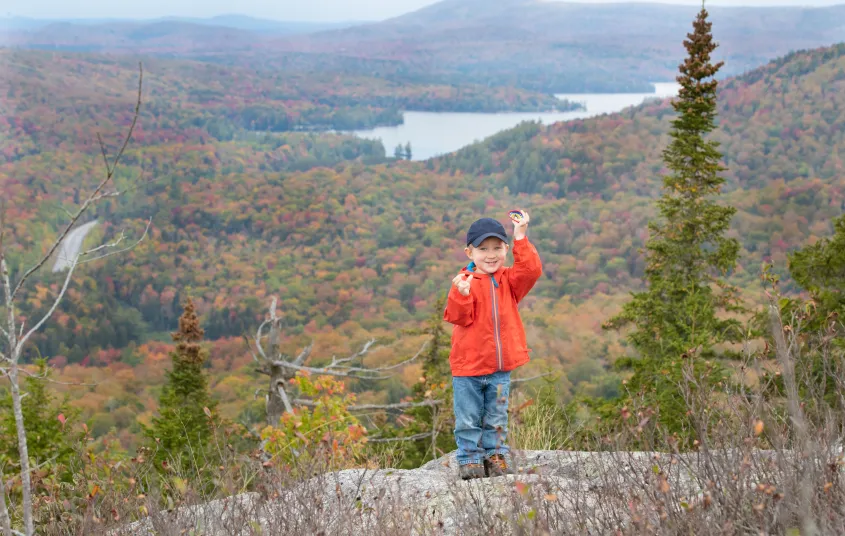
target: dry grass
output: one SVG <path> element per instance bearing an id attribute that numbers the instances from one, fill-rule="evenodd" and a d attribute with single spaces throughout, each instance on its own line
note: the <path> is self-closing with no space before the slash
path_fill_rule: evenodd
<path id="1" fill-rule="evenodd" d="M 221 467 L 214 491 L 203 495 L 187 490 L 174 495 L 172 482 L 140 497 L 137 488 L 89 498 L 85 518 L 62 518 L 62 504 L 52 504 L 51 516 L 42 516 L 41 534 L 100 534 L 123 528 L 114 534 L 206 534 L 233 535 L 284 534 L 366 534 L 370 536 L 408 534 L 601 534 L 624 535 L 842 534 L 845 527 L 845 462 L 841 438 L 845 423 L 845 379 L 839 323 L 823 334 L 802 334 L 800 318 L 781 319 L 778 310 L 773 315 L 774 345 L 770 357 L 749 352 L 742 366 L 746 371 L 727 394 L 702 387 L 690 373 L 681 385 L 687 407 L 693 413 L 702 441 L 690 452 L 631 452 L 627 446 L 672 444 L 653 417 L 653 408 L 630 407 L 631 418 L 621 418 L 615 433 L 596 438 L 592 452 L 563 452 L 571 430 L 562 425 L 562 410 L 546 403 L 515 408 L 510 437 L 521 475 L 467 482 L 457 481 L 455 468 L 444 459 L 416 471 L 376 470 L 375 464 L 334 473 L 318 463 L 290 470 L 264 466 L 261 459 L 230 456 Z M 527 452 L 522 460 L 518 449 L 554 451 L 543 455 Z M 140 519 L 151 533 L 125 523 Z M 780 374 L 766 377 L 762 371 L 766 367 L 779 369 Z M 822 375 L 812 373 L 811 362 L 819 364 Z M 383 467 L 391 465 L 389 457 L 377 461 Z M 771 395 L 777 383 L 781 394 Z"/>

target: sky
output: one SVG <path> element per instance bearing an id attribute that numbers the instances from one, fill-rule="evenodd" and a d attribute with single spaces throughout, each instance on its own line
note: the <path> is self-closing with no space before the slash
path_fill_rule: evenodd
<path id="1" fill-rule="evenodd" d="M 292 21 L 370 21 L 381 20 L 406 13 L 437 2 L 437 0 L 178 0 L 146 0 L 139 2 L 129 2 L 117 0 L 0 0 L 0 16 L 19 16 L 39 18 L 153 18 L 165 16 L 211 17 L 216 15 L 237 13 L 262 18 Z M 757 6 L 790 5 L 814 5 L 819 6 L 845 3 L 845 0 L 708 0 L 708 5 L 740 5 Z M 701 0 L 659 0 L 663 3 L 688 4 L 699 5 Z M 628 2 L 633 0 L 579 0 L 588 3 L 609 3 Z"/>

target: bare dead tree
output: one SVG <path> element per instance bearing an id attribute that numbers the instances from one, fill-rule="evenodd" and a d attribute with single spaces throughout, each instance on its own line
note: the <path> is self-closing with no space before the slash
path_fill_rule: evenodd
<path id="1" fill-rule="evenodd" d="M 133 117 L 127 133 L 114 158 L 110 159 L 101 137 L 97 134 L 106 171 L 105 176 L 76 210 L 69 214 L 70 220 L 59 233 L 44 255 L 22 274 L 14 284 L 11 280 L 5 240 L 5 210 L 0 211 L 0 287 L 4 293 L 5 326 L 0 326 L 0 374 L 9 378 L 20 460 L 20 471 L 22 482 L 22 502 L 24 529 L 26 536 L 34 534 L 29 456 L 19 383 L 21 359 L 26 345 L 34 334 L 49 320 L 63 299 L 77 267 L 81 264 L 104 258 L 131 249 L 144 240 L 150 227 L 151 219 L 140 238 L 129 247 L 120 247 L 126 235 L 122 232 L 116 239 L 84 251 L 81 245 L 69 254 L 70 258 L 63 258 L 67 271 L 61 287 L 47 311 L 27 330 L 24 321 L 18 321 L 18 304 L 21 291 L 29 279 L 42 269 L 89 210 L 103 199 L 117 197 L 125 193 L 112 188 L 112 180 L 118 165 L 129 143 L 138 120 L 142 97 L 143 69 L 139 63 L 139 78 L 137 96 Z M 2 500 L 5 512 L 5 495 Z"/>
<path id="2" fill-rule="evenodd" d="M 266 399 L 267 420 L 269 424 L 277 424 L 284 413 L 293 413 L 294 406 L 308 406 L 313 404 L 309 401 L 298 399 L 291 400 L 286 390 L 287 383 L 296 376 L 296 372 L 307 372 L 317 375 L 326 375 L 344 378 L 378 380 L 390 378 L 395 370 L 416 360 L 429 344 L 427 340 L 414 355 L 395 364 L 378 367 L 367 367 L 356 363 L 372 349 L 376 343 L 375 339 L 368 340 L 360 350 L 344 358 L 333 356 L 330 363 L 320 366 L 310 366 L 305 364 L 313 348 L 313 343 L 304 348 L 295 358 L 282 352 L 279 343 L 281 320 L 276 314 L 277 300 L 273 298 L 267 318 L 260 324 L 252 341 L 248 341 L 254 359 L 260 366 L 257 370 L 270 378 Z M 432 400 L 416 403 L 380 404 L 354 405 L 349 407 L 349 411 L 370 411 L 407 409 L 413 407 L 435 406 L 443 401 Z"/>

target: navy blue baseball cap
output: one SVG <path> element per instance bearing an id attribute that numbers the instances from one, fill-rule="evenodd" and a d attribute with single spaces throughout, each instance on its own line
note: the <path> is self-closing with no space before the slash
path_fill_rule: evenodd
<path id="1" fill-rule="evenodd" d="M 467 234 L 467 246 L 471 245 L 477 247 L 486 239 L 490 237 L 496 237 L 507 243 L 507 236 L 504 226 L 498 221 L 492 218 L 483 218 L 476 221 L 471 225 Z"/>

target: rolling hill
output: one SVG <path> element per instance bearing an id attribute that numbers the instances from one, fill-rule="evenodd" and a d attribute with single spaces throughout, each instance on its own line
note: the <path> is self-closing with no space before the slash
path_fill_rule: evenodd
<path id="1" fill-rule="evenodd" d="M 683 53 L 681 42 L 698 7 L 661 4 L 592 4 L 531 0 L 446 0 L 406 15 L 382 22 L 280 40 L 270 46 L 271 50 L 309 55 L 316 69 L 325 64 L 334 67 L 338 55 L 360 63 L 360 69 L 379 69 L 401 78 L 447 80 L 464 79 L 490 85 L 512 85 L 550 92 L 645 91 L 651 82 L 673 80 Z M 717 39 L 720 43 L 719 56 L 728 62 L 722 75 L 735 75 L 795 50 L 827 45 L 841 40 L 845 34 L 845 5 L 820 8 L 782 7 L 752 8 L 713 7 L 710 11 Z"/>
<path id="2" fill-rule="evenodd" d="M 330 26 L 267 21 L 234 15 L 205 19 L 175 19 L 144 21 L 58 21 L 45 26 L 27 20 L 7 19 L 7 32 L 0 34 L 0 45 L 27 48 L 152 55 L 206 61 L 273 72 L 321 73 L 382 78 L 394 83 L 518 87 L 546 93 L 651 91 L 650 83 L 673 80 L 683 53 L 681 44 L 697 7 L 652 3 L 630 4 L 590 4 L 540 0 L 446 0 L 414 12 L 382 22 Z M 826 46 L 842 40 L 845 33 L 845 4 L 831 7 L 714 7 L 710 10 L 715 26 L 719 57 L 728 61 L 722 75 L 737 75 L 795 50 Z"/>
<path id="3" fill-rule="evenodd" d="M 69 380 L 95 376 L 103 380 L 94 390 L 77 394 L 86 416 L 101 415 L 104 429 L 152 401 L 166 352 L 165 333 L 173 329 L 183 296 L 192 294 L 213 347 L 214 384 L 229 412 L 240 413 L 257 385 L 240 337 L 260 323 L 271 296 L 277 297 L 286 332 L 281 344 L 292 353 L 316 338 L 324 355 L 351 350 L 372 335 L 396 339 L 403 328 L 418 327 L 464 261 L 461 239 L 469 222 L 483 214 L 504 217 L 507 210 L 519 205 L 532 209 L 531 237 L 544 259 L 544 276 L 521 308 L 534 358 L 528 373 L 547 367 L 567 372 L 558 385 L 560 393 L 608 393 L 614 384 L 605 367 L 625 350 L 617 335 L 605 333 L 599 327 L 640 283 L 643 270 L 642 248 L 661 183 L 661 153 L 674 111 L 665 100 L 617 114 L 547 127 L 528 123 L 449 156 L 429 162 L 367 163 L 368 142 L 338 136 L 284 133 L 219 140 L 198 124 L 192 134 L 170 139 L 151 131 L 131 145 L 117 178 L 118 188 L 141 185 L 133 195 L 100 205 L 92 241 L 143 228 L 148 218 L 154 220 L 150 239 L 122 257 L 83 267 L 62 310 L 36 341 L 41 352 L 63 368 Z M 759 266 L 766 259 L 785 272 L 785 252 L 829 234 L 831 218 L 842 215 L 845 191 L 845 45 L 794 53 L 722 84 L 719 119 L 729 187 L 722 200 L 739 208 L 730 232 L 742 241 L 741 266 L 731 276 L 752 306 L 760 301 Z M 131 98 L 131 66 L 105 64 L 98 76 L 86 76 L 90 67 L 68 61 L 61 71 L 30 63 L 30 78 L 44 85 L 37 93 L 16 95 L 14 102 L 35 111 L 3 123 L 4 128 L 39 135 L 30 152 L 5 159 L 0 166 L 0 187 L 11 208 L 12 270 L 19 270 L 61 223 L 62 213 L 100 173 L 96 144 L 71 144 L 62 135 L 84 138 L 103 128 L 112 148 L 127 119 L 94 114 L 87 108 L 62 107 L 67 76 L 90 81 L 88 100 Z M 185 101 L 190 85 L 162 88 L 151 78 L 149 109 L 143 120 L 162 121 Z M 58 278 L 45 274 L 26 296 L 25 315 L 44 310 Z M 370 398 L 397 398 L 415 377 L 413 369 Z M 372 359 L 390 359 L 388 351 Z M 294 166 L 306 160 L 308 170 Z"/>

